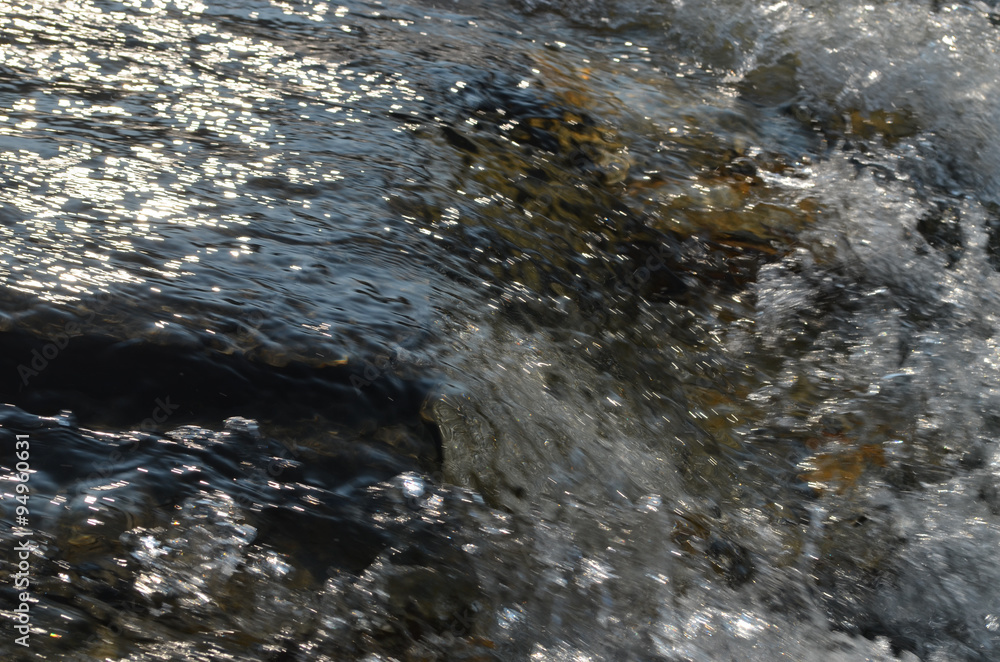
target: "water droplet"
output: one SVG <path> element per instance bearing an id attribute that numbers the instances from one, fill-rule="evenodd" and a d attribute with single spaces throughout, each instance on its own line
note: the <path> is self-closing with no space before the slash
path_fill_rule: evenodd
<path id="1" fill-rule="evenodd" d="M 412 474 L 408 474 L 403 476 L 403 491 L 407 498 L 420 498 L 424 492 L 424 484 L 422 479 L 418 476 Z"/>

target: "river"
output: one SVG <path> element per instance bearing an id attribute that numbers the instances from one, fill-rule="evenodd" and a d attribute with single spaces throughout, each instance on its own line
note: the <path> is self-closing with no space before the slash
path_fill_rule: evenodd
<path id="1" fill-rule="evenodd" d="M 350 1 L 259 0 L 0 1 L 0 581 L 3 659 L 18 660 L 700 661 L 988 661 L 1000 659 L 1000 15 L 996 2 L 673 0 Z"/>

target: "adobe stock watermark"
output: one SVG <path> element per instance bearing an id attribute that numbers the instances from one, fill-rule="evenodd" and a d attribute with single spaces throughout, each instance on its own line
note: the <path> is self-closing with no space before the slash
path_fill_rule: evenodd
<path id="1" fill-rule="evenodd" d="M 660 244 L 646 253 L 645 263 L 637 268 L 625 278 L 616 278 L 611 289 L 616 293 L 631 299 L 637 297 L 642 286 L 651 279 L 654 273 L 664 269 L 668 269 L 667 262 L 671 255 L 668 245 Z M 594 335 L 608 319 L 607 313 L 602 310 L 599 310 L 585 320 L 582 330 L 586 335 Z"/>
<path id="2" fill-rule="evenodd" d="M 386 375 L 394 372 L 404 363 L 412 362 L 413 354 L 401 346 L 397 345 L 386 354 L 381 355 L 373 361 L 364 360 L 364 371 L 356 372 L 350 376 L 350 384 L 359 395 L 361 390 Z"/>
<path id="3" fill-rule="evenodd" d="M 16 558 L 12 559 L 11 566 L 17 570 L 11 574 L 16 595 L 16 600 L 14 629 L 16 633 L 13 639 L 16 645 L 28 647 L 31 627 L 31 606 L 32 602 L 30 588 L 32 583 L 31 566 L 31 556 L 34 549 L 31 538 L 32 532 L 30 525 L 30 440 L 29 435 L 17 434 L 15 444 L 15 471 L 12 477 L 16 484 L 15 533 L 20 540 L 13 548 Z"/>
<path id="4" fill-rule="evenodd" d="M 299 454 L 294 447 L 284 446 L 278 455 L 267 458 L 266 467 L 263 462 L 255 462 L 252 466 L 248 467 L 241 463 L 239 468 L 247 479 L 268 481 L 276 480 Z M 150 598 L 135 597 L 124 601 L 113 613 L 113 617 L 107 627 L 107 634 L 113 637 L 120 637 L 126 634 L 127 621 L 130 617 L 145 618 L 155 609 Z M 225 421 L 225 430 L 234 436 L 238 436 L 252 442 L 263 442 L 265 438 L 255 421 L 239 417 L 231 417 Z M 234 505 L 245 510 L 253 509 L 255 501 L 245 494 L 226 492 Z M 95 642 L 101 635 L 95 632 L 89 637 L 88 642 Z"/>
<path id="5" fill-rule="evenodd" d="M 81 483 L 88 484 L 109 478 L 124 459 L 139 448 L 141 444 L 141 437 L 135 436 L 128 445 L 114 448 L 103 462 L 92 464 L 94 471 L 85 478 L 79 478 L 61 492 L 68 492 L 76 488 Z M 151 434 L 180 408 L 180 404 L 172 403 L 170 395 L 162 397 L 157 397 L 148 417 L 140 423 L 139 430 L 147 434 Z"/>
<path id="6" fill-rule="evenodd" d="M 261 462 L 241 463 L 238 468 L 249 480 L 262 479 L 265 483 L 273 480 L 277 480 L 284 470 L 300 460 L 301 455 L 294 443 L 291 447 L 285 444 L 281 444 L 281 449 L 277 455 L 273 455 L 268 458 L 266 468 Z M 231 417 L 224 422 L 225 431 L 235 436 L 240 436 L 256 444 L 265 443 L 265 437 L 256 421 L 240 417 Z M 253 499 L 246 494 L 229 494 L 235 505 L 244 509 L 251 509 L 255 506 Z"/>
<path id="7" fill-rule="evenodd" d="M 70 321 L 47 343 L 38 348 L 32 349 L 30 359 L 17 365 L 17 370 L 23 386 L 28 386 L 32 378 L 36 377 L 50 365 L 69 344 L 73 337 L 80 335 L 83 331 L 85 325 L 92 323 L 99 313 L 107 308 L 114 298 L 108 293 L 102 291 L 95 299 L 96 305 L 85 319 L 80 318 Z"/>
<path id="8" fill-rule="evenodd" d="M 241 342 L 248 342 L 260 334 L 259 328 L 267 317 L 257 309 L 251 309 L 236 320 L 235 339 Z"/>
<path id="9" fill-rule="evenodd" d="M 33 378 L 38 376 L 52 363 L 56 361 L 61 352 L 67 348 L 74 337 L 81 335 L 87 325 L 92 323 L 100 313 L 108 308 L 114 299 L 109 293 L 103 292 L 96 296 L 94 308 L 84 317 L 79 317 L 66 323 L 62 330 L 50 338 L 48 342 L 31 350 L 30 358 L 16 366 L 22 386 L 28 386 Z M 236 322 L 235 336 L 238 341 L 245 342 L 256 336 L 260 326 L 266 318 L 261 311 L 251 310 Z"/>
<path id="10" fill-rule="evenodd" d="M 99 481 L 109 479 L 129 455 L 140 448 L 142 439 L 140 436 L 134 436 L 128 444 L 113 448 L 103 462 L 95 462 L 92 466 L 94 471 L 85 478 L 78 479 L 72 484 L 61 492 L 70 492 L 79 488 L 80 484 L 89 485 Z M 140 423 L 139 428 L 142 433 L 151 434 L 164 423 L 179 409 L 180 405 L 171 401 L 171 396 L 167 395 L 155 399 L 149 416 Z M 109 626 L 112 636 L 120 636 L 125 631 L 116 621 L 121 621 L 125 615 L 139 615 L 143 613 L 139 606 L 133 602 L 126 602 L 122 608 L 117 611 L 117 620 Z M 95 642 L 101 635 L 95 632 L 82 642 L 84 645 Z"/>

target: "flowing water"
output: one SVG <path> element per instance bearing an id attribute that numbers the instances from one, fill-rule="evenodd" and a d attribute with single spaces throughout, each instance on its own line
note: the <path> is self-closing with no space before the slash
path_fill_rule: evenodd
<path id="1" fill-rule="evenodd" d="M 993 1 L 512 0 L 508 2 L 236 0 L 0 1 L 0 497 L 0 580 L 3 660 L 332 660 L 983 661 L 1000 659 L 1000 13 Z M 21 632 L 18 544 L 28 541 L 28 640 Z"/>

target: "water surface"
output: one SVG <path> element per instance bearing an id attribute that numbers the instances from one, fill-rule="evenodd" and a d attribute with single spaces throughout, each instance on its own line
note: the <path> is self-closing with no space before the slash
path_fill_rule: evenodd
<path id="1" fill-rule="evenodd" d="M 189 660 L 995 660 L 1000 654 L 1000 434 L 997 324 L 1000 251 L 1000 38 L 993 3 L 518 0 L 514 2 L 45 2 L 0 4 L 0 394 L 3 473 L 15 468 L 14 434 L 32 439 L 30 530 L 15 527 L 15 481 L 3 482 L 0 579 L 13 606 L 13 545 L 27 535 L 33 540 L 31 649 L 0 642 L 12 659 Z"/>

